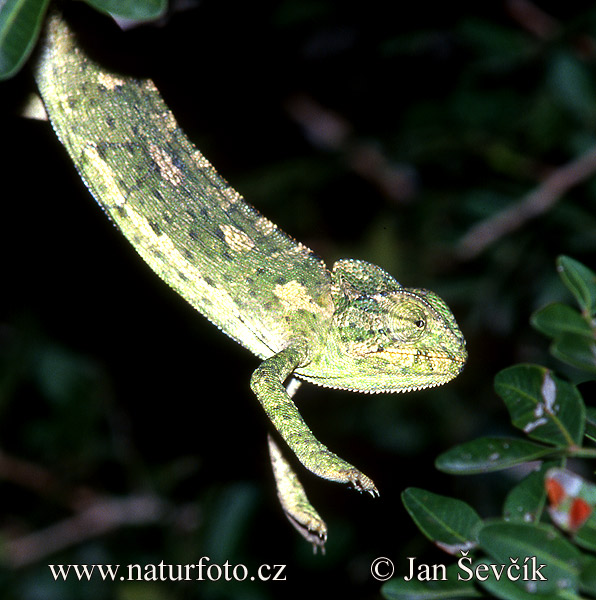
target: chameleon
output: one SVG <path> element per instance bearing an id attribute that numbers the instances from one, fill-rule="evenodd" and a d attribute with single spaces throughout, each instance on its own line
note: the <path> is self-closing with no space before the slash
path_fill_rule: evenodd
<path id="1" fill-rule="evenodd" d="M 219 174 L 183 132 L 152 81 L 114 73 L 90 59 L 62 15 L 56 12 L 49 17 L 33 73 L 52 127 L 92 196 L 145 262 L 164 281 L 213 324 L 261 360 L 250 378 L 250 386 L 278 435 L 269 435 L 269 450 L 279 498 L 289 520 L 314 547 L 324 547 L 328 527 L 310 503 L 294 469 L 284 454 L 291 451 L 302 465 L 317 476 L 378 496 L 377 488 L 368 476 L 327 448 L 311 432 L 292 399 L 299 380 L 331 388 L 367 393 L 412 391 L 442 385 L 459 374 L 467 359 L 465 340 L 448 305 L 431 290 L 404 287 L 380 267 L 361 260 L 341 259 L 330 268 L 309 248 L 290 237 L 250 205 Z"/>

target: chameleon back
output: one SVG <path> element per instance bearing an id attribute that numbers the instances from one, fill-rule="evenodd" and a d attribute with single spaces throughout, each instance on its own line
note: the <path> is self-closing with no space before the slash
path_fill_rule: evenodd
<path id="1" fill-rule="evenodd" d="M 330 273 L 310 249 L 293 240 L 243 200 L 214 169 L 183 133 L 152 82 L 110 74 L 86 56 L 63 20 L 54 15 L 50 20 L 42 58 L 36 73 L 37 82 L 55 130 L 93 196 L 152 269 L 191 304 L 224 332 L 261 358 L 265 358 L 282 349 L 307 314 L 310 328 L 314 321 L 329 322 L 333 311 L 330 290 Z"/>

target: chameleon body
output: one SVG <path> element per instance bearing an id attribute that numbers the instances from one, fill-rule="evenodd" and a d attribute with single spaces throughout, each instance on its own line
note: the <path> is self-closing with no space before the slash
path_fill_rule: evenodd
<path id="1" fill-rule="evenodd" d="M 330 271 L 310 249 L 289 237 L 242 199 L 183 134 L 152 81 L 114 75 L 91 60 L 78 45 L 75 37 L 59 14 L 51 16 L 35 72 L 37 83 L 52 125 L 92 195 L 149 266 L 211 322 L 262 360 L 251 378 L 251 387 L 285 443 L 309 470 L 326 479 L 347 483 L 359 490 L 377 494 L 373 481 L 330 451 L 313 436 L 283 385 L 291 376 L 324 386 L 364 392 L 401 392 L 441 385 L 458 375 L 466 359 L 465 341 L 448 306 L 432 291 L 405 288 L 379 267 L 359 260 L 339 260 Z M 308 502 L 299 483 L 292 485 L 293 472 L 273 441 L 272 457 L 279 493 L 289 518 L 311 541 L 325 538 L 326 528 Z"/>

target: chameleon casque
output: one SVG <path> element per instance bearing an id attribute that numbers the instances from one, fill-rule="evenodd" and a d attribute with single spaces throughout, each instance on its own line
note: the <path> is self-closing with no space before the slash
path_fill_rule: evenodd
<path id="1" fill-rule="evenodd" d="M 60 14 L 51 14 L 34 74 L 51 123 L 92 195 L 151 269 L 215 325 L 262 360 L 251 377 L 250 386 L 281 438 L 304 466 L 318 476 L 378 495 L 372 479 L 333 453 L 313 436 L 292 400 L 294 386 L 285 387 L 286 380 L 296 378 L 327 387 L 362 392 L 404 392 L 441 385 L 458 375 L 467 359 L 465 341 L 448 306 L 434 292 L 404 287 L 379 267 L 359 260 L 338 260 L 331 270 L 307 247 L 289 237 L 242 199 L 185 136 L 152 81 L 111 74 L 86 56 Z M 280 501 L 289 520 L 315 547 L 324 545 L 327 527 L 310 503 L 280 445 L 269 436 L 269 448 Z"/>

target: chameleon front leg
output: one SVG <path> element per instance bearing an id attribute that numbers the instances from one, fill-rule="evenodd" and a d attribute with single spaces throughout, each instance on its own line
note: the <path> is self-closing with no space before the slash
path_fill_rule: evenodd
<path id="1" fill-rule="evenodd" d="M 329 449 L 316 439 L 306 424 L 283 385 L 286 379 L 303 360 L 305 353 L 297 346 L 292 345 L 262 362 L 252 375 L 250 385 L 266 412 L 270 420 L 281 436 L 302 464 L 313 473 L 325 479 L 349 484 L 359 491 L 366 491 L 377 497 L 378 492 L 372 480 L 354 467 L 333 453 Z"/>

